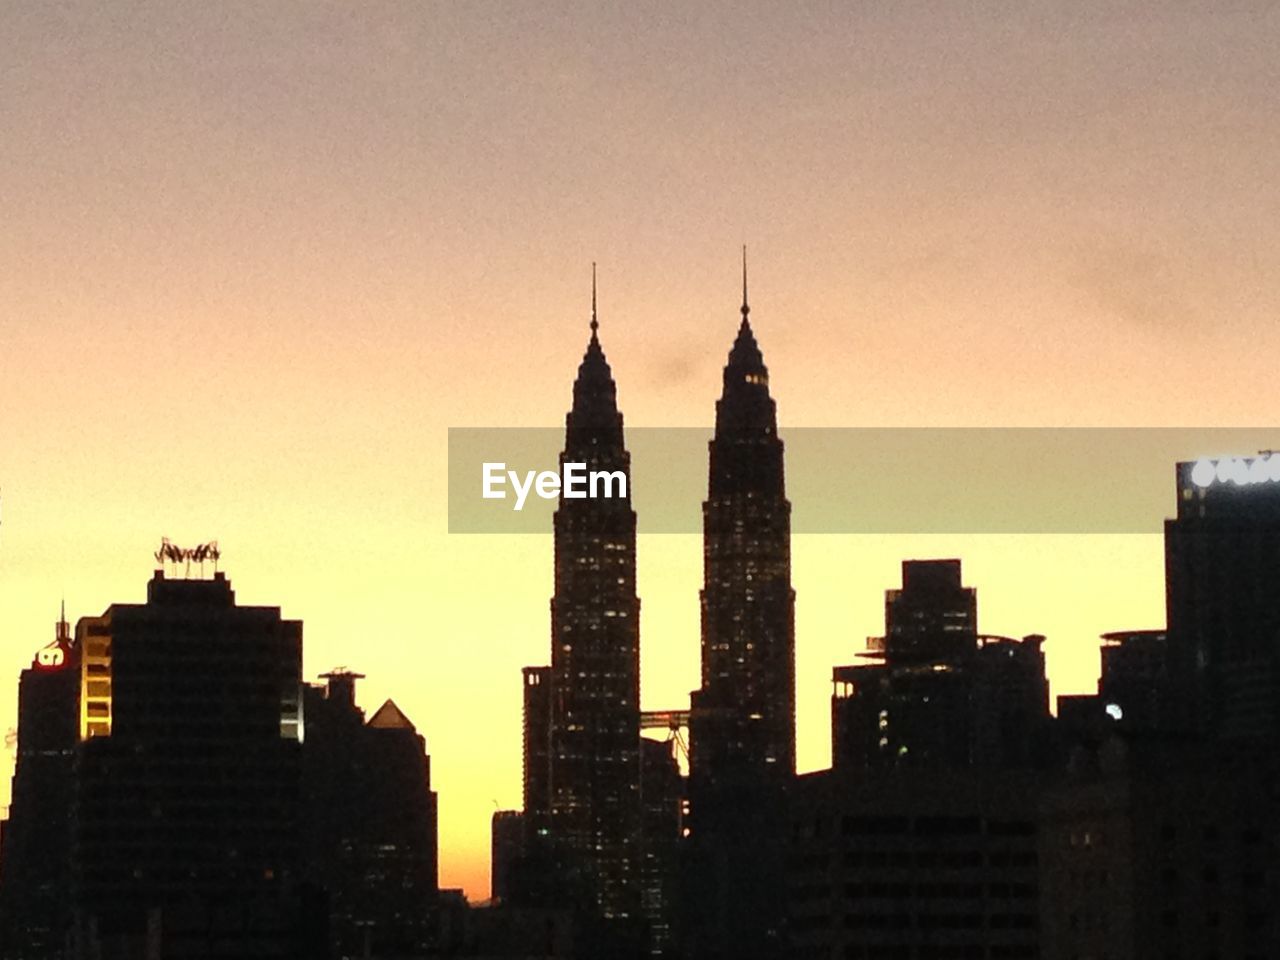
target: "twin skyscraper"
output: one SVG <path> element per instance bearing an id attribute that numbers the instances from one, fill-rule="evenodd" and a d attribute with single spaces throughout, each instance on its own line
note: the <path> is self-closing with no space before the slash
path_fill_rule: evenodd
<path id="1" fill-rule="evenodd" d="M 710 453 L 708 496 L 704 504 L 704 584 L 701 594 L 701 681 L 688 709 L 689 777 L 681 777 L 668 747 L 641 738 L 639 600 L 636 590 L 636 517 L 630 498 L 630 463 L 613 376 L 599 338 L 594 287 L 589 341 L 575 381 L 560 465 L 585 462 L 587 470 L 623 471 L 628 476 L 627 497 L 561 500 L 554 516 L 555 589 L 551 604 L 551 666 L 524 669 L 524 809 L 522 818 L 504 818 L 507 847 L 495 853 L 495 893 L 514 903 L 572 905 L 599 922 L 591 940 L 618 954 L 630 943 L 647 953 L 664 953 L 674 937 L 686 942 L 739 943 L 734 956 L 748 957 L 774 940 L 779 893 L 762 889 L 758 878 L 776 876 L 777 848 L 764 824 L 778 825 L 782 792 L 795 771 L 795 597 L 790 578 L 790 507 L 785 494 L 783 447 L 764 359 L 750 324 L 744 256 L 742 317 L 724 371 Z M 681 895 L 689 883 L 699 894 Z"/>

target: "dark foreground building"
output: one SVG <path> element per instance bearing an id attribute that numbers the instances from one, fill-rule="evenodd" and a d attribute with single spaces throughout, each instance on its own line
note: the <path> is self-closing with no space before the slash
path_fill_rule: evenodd
<path id="1" fill-rule="evenodd" d="M 1177 465 L 1177 515 L 1165 524 L 1169 672 L 1174 697 L 1181 707 L 1177 715 L 1186 731 L 1226 739 L 1274 738 L 1280 734 L 1280 468 L 1280 457 L 1274 454 L 1250 459 L 1205 460 Z"/>
<path id="2" fill-rule="evenodd" d="M 367 720 L 355 701 L 356 673 L 340 670 L 325 675 L 325 686 L 309 685 L 306 690 L 306 736 L 304 741 L 301 820 L 304 878 L 327 905 L 329 943 L 332 957 L 406 958 L 424 956 L 435 944 L 438 885 L 438 829 L 437 796 L 431 788 L 430 761 L 423 738 L 395 703 L 389 700 Z"/>
<path id="3" fill-rule="evenodd" d="M 549 842 L 551 809 L 551 732 L 552 676 L 551 667 L 525 667 L 522 672 L 523 680 L 523 816 L 522 826 L 532 846 Z"/>
<path id="4" fill-rule="evenodd" d="M 1068 775 L 1045 796 L 1041 816 L 1041 956 L 1047 960 L 1104 957 L 1120 960 L 1208 959 L 1259 960 L 1280 956 L 1280 852 L 1276 840 L 1276 814 L 1280 807 L 1280 768 L 1275 751 L 1245 744 L 1203 746 L 1183 741 L 1112 736 L 1094 750 L 1077 752 Z"/>
<path id="5" fill-rule="evenodd" d="M 62 957 L 69 944 L 71 847 L 75 749 L 78 741 L 79 653 L 63 613 L 52 642 L 38 651 L 19 681 L 17 753 L 9 817 L 0 836 L 0 955 L 6 959 Z"/>
<path id="6" fill-rule="evenodd" d="M 101 616 L 80 619 L 73 638 L 65 620 L 20 679 L 18 750 L 11 811 L 0 849 L 0 956 L 8 960 L 103 960 L 394 957 L 424 957 L 437 948 L 437 810 L 423 738 L 391 700 L 366 721 L 355 701 L 356 673 L 334 671 L 324 687 L 300 684 L 301 623 L 282 619 L 279 608 L 239 606 L 227 578 L 170 579 L 157 570 L 143 604 L 114 604 Z"/>
<path id="7" fill-rule="evenodd" d="M 788 880 L 791 957 L 987 960 L 1038 957 L 1040 912 L 1038 822 L 1050 723 L 1041 636 L 1016 639 L 984 636 L 978 632 L 976 591 L 963 585 L 959 560 L 904 561 L 902 587 L 886 592 L 885 636 L 872 639 L 862 665 L 835 667 L 832 706 L 833 770 L 800 777 L 791 797 Z"/>
<path id="8" fill-rule="evenodd" d="M 978 633 L 976 591 L 962 585 L 960 560 L 904 561 L 902 588 L 887 591 L 885 637 L 873 639 L 863 665 L 835 667 L 833 673 L 833 765 L 839 769 L 870 771 L 907 767 L 963 768 L 973 766 L 995 769 L 1023 767 L 1039 763 L 1049 738 L 1048 690 L 1041 636 L 1033 635 L 1020 639 L 986 636 Z"/>
<path id="9" fill-rule="evenodd" d="M 510 900 L 515 892 L 515 885 L 513 874 L 517 869 L 524 855 L 525 842 L 524 838 L 525 826 L 523 812 L 514 810 L 499 810 L 494 813 L 491 822 L 491 880 L 490 895 L 492 900 L 499 903 Z"/>
<path id="10" fill-rule="evenodd" d="M 675 917 L 677 906 L 680 844 L 682 832 L 682 807 L 686 787 L 673 750 L 674 742 L 641 738 L 642 806 L 640 879 L 641 911 L 648 925 L 649 954 L 657 956 L 671 956 L 675 946 Z"/>
<path id="11" fill-rule="evenodd" d="M 899 958 L 903 960 L 1030 960 L 1039 956 L 1038 779 L 1025 774 L 969 770 L 934 771 L 900 769 L 867 776 L 831 771 L 799 777 L 791 799 L 789 848 L 786 873 L 791 957 L 860 960 Z"/>
<path id="12" fill-rule="evenodd" d="M 283 620 L 279 608 L 238 606 L 230 584 L 220 572 L 210 580 L 171 580 L 158 570 L 148 587 L 146 604 L 114 604 L 100 616 L 80 619 L 75 636 L 81 659 L 80 731 L 73 866 L 76 956 L 86 958 L 292 958 L 309 953 L 299 872 L 299 810 L 301 622 Z"/>
<path id="13" fill-rule="evenodd" d="M 1148 735 L 1185 729 L 1185 707 L 1172 697 L 1169 683 L 1167 631 L 1162 630 L 1112 631 L 1101 636 L 1101 671 L 1096 694 L 1059 696 L 1057 700 L 1059 739 L 1065 743 L 1097 745 L 1114 733 Z"/>

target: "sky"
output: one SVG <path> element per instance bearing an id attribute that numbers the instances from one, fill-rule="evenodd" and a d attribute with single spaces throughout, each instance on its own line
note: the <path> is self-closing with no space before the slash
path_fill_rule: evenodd
<path id="1" fill-rule="evenodd" d="M 588 330 L 590 262 L 598 261 L 601 332 L 628 425 L 707 427 L 738 318 L 740 244 L 750 246 L 753 324 L 767 361 L 783 427 L 936 426 L 1272 426 L 1280 395 L 1274 360 L 1280 345 L 1280 110 L 1280 7 L 1251 2 L 703 3 L 24 3 L 0 0 L 0 678 L 0 724 L 15 723 L 17 673 L 50 636 L 62 598 L 72 619 L 143 598 L 161 535 L 186 544 L 217 538 L 240 602 L 276 605 L 304 623 L 306 676 L 343 664 L 367 674 L 359 699 L 370 712 L 392 696 L 426 737 L 440 798 L 441 883 L 487 896 L 489 815 L 520 804 L 520 667 L 548 660 L 551 537 L 447 534 L 447 428 L 561 425 Z M 829 673 L 882 629 L 883 597 L 907 557 L 961 556 L 987 633 L 1044 633 L 1055 694 L 1092 688 L 1101 631 L 1163 625 L 1162 544 L 1155 533 L 1124 536 L 798 536 L 794 543 L 800 767 L 827 765 Z M 657 534 L 639 539 L 643 705 L 681 707 L 698 678 L 699 537 Z"/>

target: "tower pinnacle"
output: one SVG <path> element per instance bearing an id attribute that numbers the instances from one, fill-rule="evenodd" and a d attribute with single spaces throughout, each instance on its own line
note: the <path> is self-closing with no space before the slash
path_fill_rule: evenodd
<path id="1" fill-rule="evenodd" d="M 748 323 L 748 315 L 750 311 L 748 300 L 747 273 L 746 245 L 744 244 L 742 248 L 742 269 L 743 291 L 743 298 L 741 308 L 742 322 L 745 327 Z"/>
<path id="2" fill-rule="evenodd" d="M 635 516 L 628 493 L 608 498 L 578 498 L 565 490 L 554 514 L 554 592 L 551 602 L 551 667 L 526 670 L 526 816 L 551 846 L 554 863 L 566 865 L 550 883 L 566 897 L 591 896 L 602 917 L 634 917 L 641 906 L 640 829 L 639 602 L 635 590 Z M 615 383 L 598 336 L 596 264 L 592 262 L 592 297 L 589 341 L 575 380 L 560 464 L 579 463 L 629 479 L 630 464 Z M 545 677 L 548 691 L 536 689 Z"/>
<path id="3" fill-rule="evenodd" d="M 598 340 L 597 333 L 598 329 L 597 304 L 596 271 L 596 264 L 593 260 L 592 265 L 592 286 L 591 317 L 590 326 L 592 343 Z"/>

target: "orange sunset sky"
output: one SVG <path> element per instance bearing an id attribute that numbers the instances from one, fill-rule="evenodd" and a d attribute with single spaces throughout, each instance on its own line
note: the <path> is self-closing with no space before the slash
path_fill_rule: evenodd
<path id="1" fill-rule="evenodd" d="M 426 737 L 440 799 L 441 883 L 487 896 L 489 815 L 520 803 L 520 671 L 548 659 L 551 536 L 450 536 L 446 532 L 448 427 L 561 425 L 587 334 L 590 261 L 600 261 L 600 330 L 629 426 L 708 426 L 738 315 L 738 245 L 750 245 L 752 316 L 786 426 L 1270 426 L 1280 405 L 1280 109 L 1280 7 L 1250 2 L 448 3 L 274 2 L 0 4 L 0 723 L 15 723 L 17 674 L 50 635 L 63 596 L 71 619 L 142 598 L 162 534 L 184 544 L 217 538 L 240 602 L 277 605 L 304 624 L 307 678 L 340 664 L 361 670 L 367 710 L 392 695 Z M 904 557 L 962 556 L 986 633 L 1045 633 L 1055 694 L 1092 687 L 1101 631 L 1163 625 L 1162 542 L 1152 536 L 805 536 L 794 539 L 800 766 L 827 764 L 829 675 L 882 626 L 883 596 Z M 682 707 L 698 679 L 699 536 L 649 535 L 639 541 L 644 706 Z"/>

